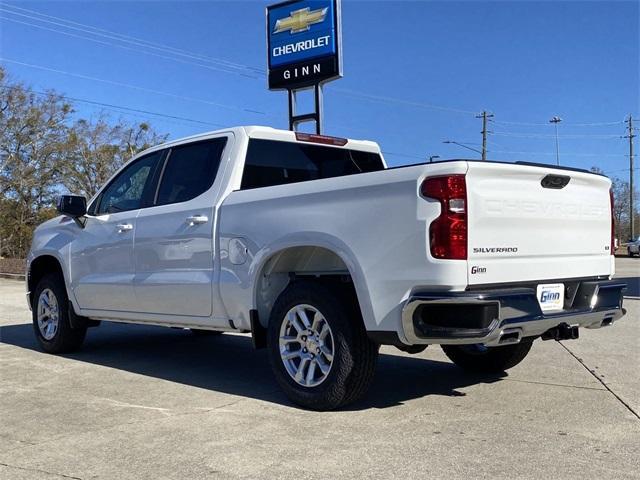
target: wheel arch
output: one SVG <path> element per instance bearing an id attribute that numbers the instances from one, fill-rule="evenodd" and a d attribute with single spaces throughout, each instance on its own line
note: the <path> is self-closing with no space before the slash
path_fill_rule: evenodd
<path id="1" fill-rule="evenodd" d="M 33 301 L 33 294 L 35 289 L 42 278 L 49 273 L 57 273 L 63 278 L 68 295 L 67 279 L 61 261 L 55 256 L 49 253 L 44 253 L 34 258 L 30 261 L 26 279 L 27 283 L 27 288 L 29 299 L 29 305 L 32 305 Z"/>
<path id="2" fill-rule="evenodd" d="M 253 307 L 258 313 L 258 317 L 262 326 L 267 327 L 271 311 L 277 299 L 287 286 L 300 277 L 309 278 L 315 278 L 325 281 L 347 282 L 353 285 L 355 302 L 359 308 L 366 326 L 367 318 L 372 318 L 372 308 L 369 299 L 367 285 L 359 265 L 351 250 L 343 245 L 329 244 L 325 242 L 310 242 L 293 242 L 270 249 L 263 257 L 256 267 L 254 276 Z"/>

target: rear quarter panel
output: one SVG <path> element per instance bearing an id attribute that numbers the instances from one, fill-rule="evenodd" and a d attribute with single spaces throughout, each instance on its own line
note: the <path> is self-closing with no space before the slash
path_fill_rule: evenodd
<path id="1" fill-rule="evenodd" d="M 225 199 L 220 212 L 220 249 L 221 257 L 220 290 L 228 315 L 246 329 L 249 325 L 248 312 L 256 303 L 256 278 L 266 261 L 277 252 L 293 246 L 315 246 L 327 248 L 340 256 L 347 266 L 353 279 L 367 329 L 374 330 L 400 331 L 400 314 L 403 302 L 414 288 L 424 287 L 437 290 L 458 290 L 466 287 L 466 261 L 436 261 L 428 255 L 427 238 L 428 225 L 439 215 L 439 203 L 419 197 L 419 186 L 425 176 L 452 173 L 465 173 L 466 161 L 408 167 L 335 178 L 233 192 Z M 243 265 L 235 265 L 229 260 L 229 242 L 234 239 L 241 239 L 248 249 L 248 261 Z"/>

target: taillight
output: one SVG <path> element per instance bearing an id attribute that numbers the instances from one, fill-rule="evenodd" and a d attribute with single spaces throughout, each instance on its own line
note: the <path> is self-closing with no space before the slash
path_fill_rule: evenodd
<path id="1" fill-rule="evenodd" d="M 611 251 L 611 255 L 615 255 L 615 227 L 614 204 L 614 196 L 613 191 L 611 188 L 609 192 L 610 194 L 610 198 L 611 220 L 611 242 L 610 247 Z"/>
<path id="2" fill-rule="evenodd" d="M 440 216 L 432 222 L 429 228 L 430 251 L 434 258 L 443 259 L 467 259 L 467 203 L 465 175 L 448 175 L 428 178 L 422 183 L 421 192 L 423 196 L 439 200 L 441 207 Z"/>

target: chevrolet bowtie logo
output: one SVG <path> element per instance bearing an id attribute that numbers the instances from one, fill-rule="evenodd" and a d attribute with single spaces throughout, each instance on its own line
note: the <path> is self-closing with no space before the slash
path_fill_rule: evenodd
<path id="1" fill-rule="evenodd" d="M 307 7 L 302 9 L 291 12 L 289 17 L 284 18 L 277 20 L 273 34 L 284 32 L 289 30 L 291 34 L 297 33 L 309 30 L 311 25 L 319 23 L 325 20 L 328 8 L 323 8 L 312 11 Z"/>

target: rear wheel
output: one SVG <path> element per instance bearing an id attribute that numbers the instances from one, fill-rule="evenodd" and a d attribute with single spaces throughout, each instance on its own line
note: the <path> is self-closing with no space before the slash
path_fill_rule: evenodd
<path id="1" fill-rule="evenodd" d="M 292 284 L 281 294 L 273 308 L 268 328 L 268 348 L 270 363 L 277 381 L 289 398 L 299 405 L 316 410 L 331 410 L 355 401 L 365 394 L 373 380 L 379 347 L 368 339 L 358 308 L 332 287 L 312 282 L 297 282 Z"/>
<path id="2" fill-rule="evenodd" d="M 69 303 L 63 279 L 59 274 L 48 274 L 41 279 L 33 293 L 32 308 L 33 326 L 36 337 L 42 349 L 49 353 L 65 353 L 74 351 L 80 348 L 86 335 L 86 326 L 72 328 L 70 321 Z"/>
<path id="3" fill-rule="evenodd" d="M 524 338 L 517 344 L 494 347 L 487 347 L 481 344 L 467 345 L 442 345 L 441 347 L 448 358 L 458 366 L 468 371 L 478 373 L 499 373 L 513 367 L 522 361 L 526 356 L 530 350 L 533 343 L 533 338 Z"/>

